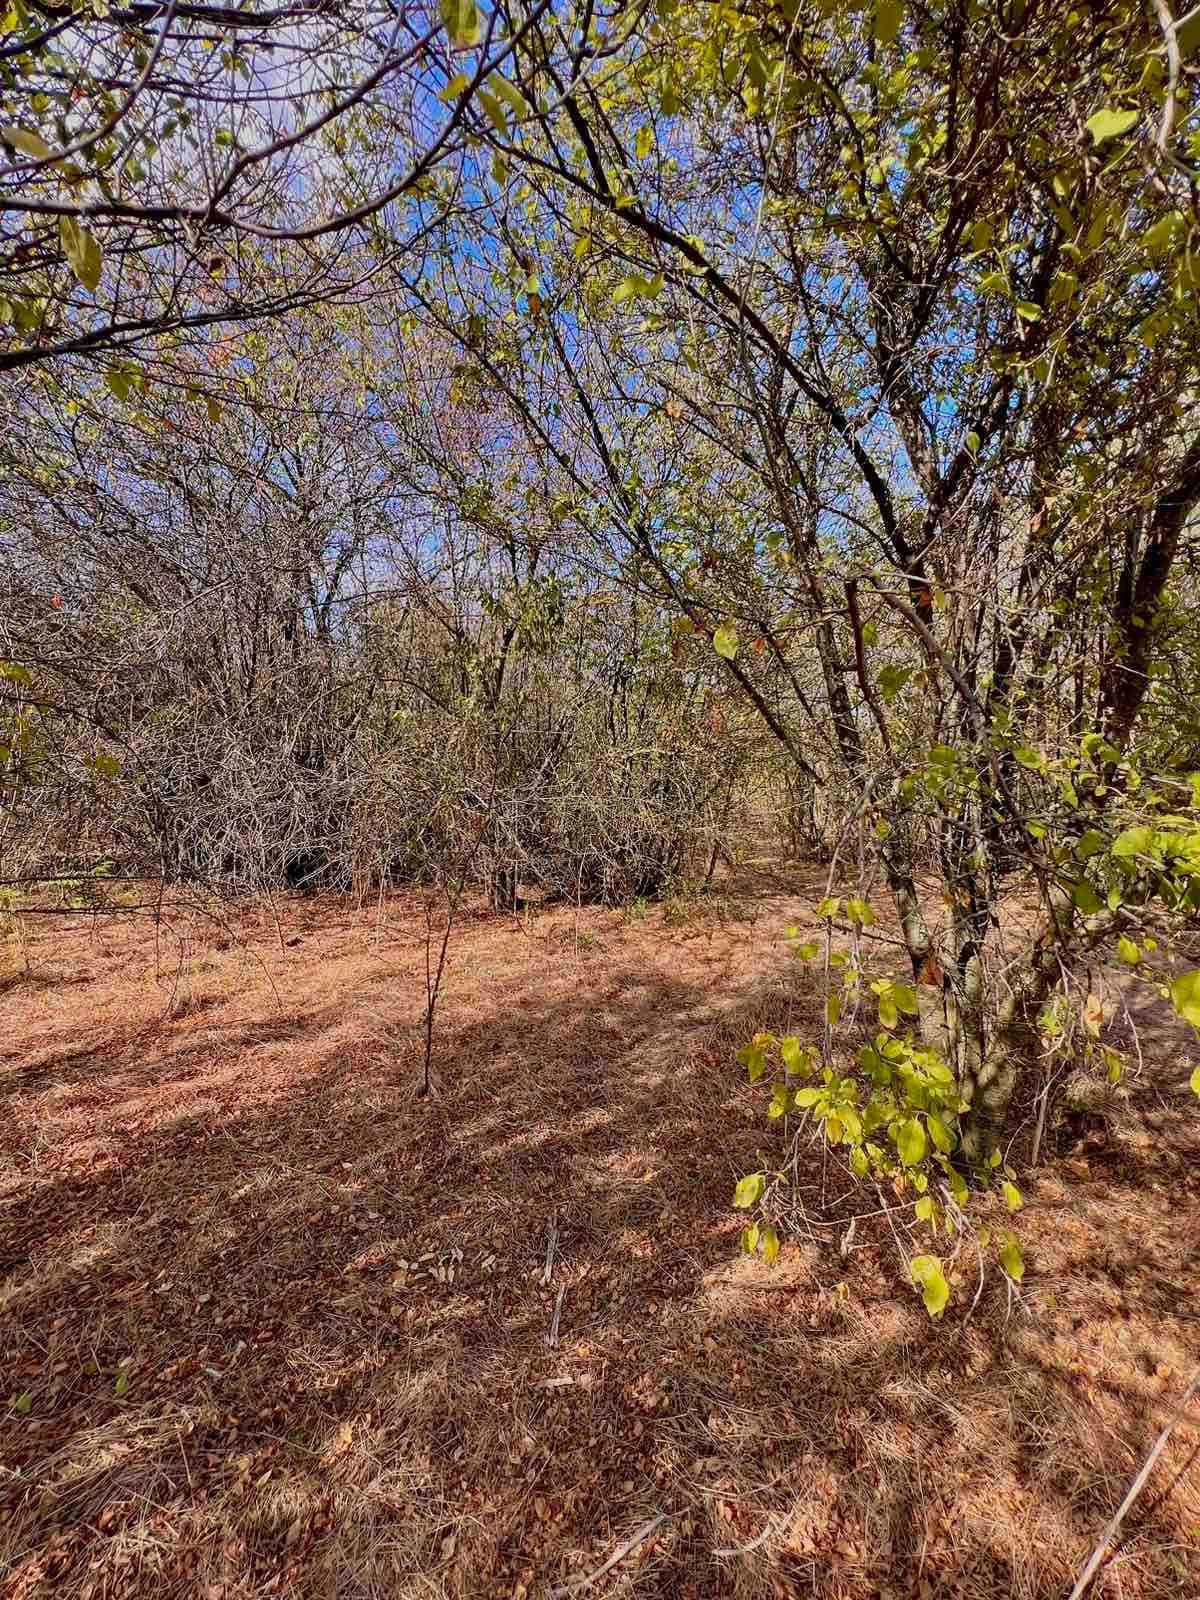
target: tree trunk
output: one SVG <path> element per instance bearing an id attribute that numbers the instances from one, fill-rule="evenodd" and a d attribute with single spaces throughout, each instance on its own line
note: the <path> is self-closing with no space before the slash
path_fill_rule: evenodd
<path id="1" fill-rule="evenodd" d="M 942 877 L 948 909 L 948 926 L 936 952 L 910 875 L 892 869 L 889 876 L 915 978 L 921 1043 L 950 1067 L 967 1108 L 960 1115 L 961 1158 L 966 1167 L 979 1169 L 1002 1139 L 1016 1086 L 1036 1061 L 1037 1027 L 1029 1023 L 1030 1007 L 1040 1007 L 1044 977 L 1033 957 L 1019 987 L 1001 1002 L 989 990 L 983 948 L 993 911 L 985 841 L 975 818 L 959 816 L 942 844 Z M 971 857 L 965 859 L 959 845 L 963 832 L 973 843 Z"/>
<path id="2" fill-rule="evenodd" d="M 1069 903 L 1060 891 L 1053 891 L 1049 922 L 1039 931 L 1005 995 L 996 1003 L 974 1077 L 959 1081 L 970 1107 L 960 1120 L 963 1155 L 974 1166 L 987 1158 L 1003 1138 L 1014 1095 L 1022 1081 L 1036 1070 L 1040 1047 L 1038 1015 L 1061 977 L 1058 946 L 1053 936 L 1054 919 L 1069 915 Z"/>

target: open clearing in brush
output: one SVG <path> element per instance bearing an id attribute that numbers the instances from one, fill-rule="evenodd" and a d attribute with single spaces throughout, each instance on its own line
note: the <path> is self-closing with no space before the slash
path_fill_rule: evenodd
<path id="1" fill-rule="evenodd" d="M 935 1326 L 908 1285 L 889 1229 L 861 1223 L 845 1258 L 831 1229 L 788 1241 L 773 1269 L 740 1257 L 732 1185 L 778 1137 L 764 1117 L 769 1084 L 747 1089 L 732 1054 L 756 1027 L 803 1028 L 813 1009 L 804 970 L 786 956 L 784 928 L 821 890 L 814 874 L 760 872 L 723 885 L 714 908 L 546 909 L 526 918 L 473 910 L 453 937 L 436 1038 L 437 1094 L 418 1100 L 425 919 L 412 896 L 358 913 L 339 900 L 296 901 L 230 928 L 178 914 L 171 931 L 47 917 L 0 989 L 0 1346 L 0 1595 L 21 1600 L 545 1596 L 593 1573 L 656 1514 L 666 1518 L 583 1593 L 655 1596 L 1036 1597 L 1065 1595 L 1200 1358 L 1200 1122 L 1175 1033 L 1146 1030 L 1143 1071 L 1120 1098 L 1055 1135 L 1052 1157 L 1024 1180 L 1025 1290 L 1016 1304 L 993 1272 L 969 1321 L 970 1281 Z M 1092 1593 L 1127 1600 L 1200 1594 L 1200 1407 L 1176 1428 Z"/>

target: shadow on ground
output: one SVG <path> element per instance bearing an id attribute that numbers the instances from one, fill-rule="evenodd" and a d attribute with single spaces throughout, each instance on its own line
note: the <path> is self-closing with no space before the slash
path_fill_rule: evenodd
<path id="1" fill-rule="evenodd" d="M 1022 1226 L 1030 1277 L 1018 1303 L 991 1272 L 968 1319 L 976 1266 L 943 1324 L 933 1328 L 904 1286 L 891 1232 L 865 1226 L 844 1258 L 832 1228 L 794 1238 L 772 1271 L 739 1258 L 731 1186 L 775 1137 L 731 1064 L 731 1045 L 764 1021 L 801 1022 L 812 1003 L 760 925 L 670 934 L 597 913 L 583 930 L 565 914 L 528 926 L 481 916 L 461 934 L 438 1034 L 436 1095 L 416 1098 L 420 974 L 414 940 L 366 959 L 352 918 L 322 945 L 319 918 L 305 907 L 305 948 L 293 954 L 282 1006 L 218 973 L 187 1018 L 105 1015 L 81 1047 L 47 1022 L 29 1051 L 9 1049 L 0 1242 L 6 1399 L 0 1477 L 0 1594 L 17 1596 L 311 1597 L 548 1596 L 595 1570 L 653 1516 L 663 1522 L 586 1592 L 656 1596 L 1064 1596 L 1200 1355 L 1193 1282 L 1198 1220 L 1195 1117 L 1170 1139 L 1118 1140 L 1031 1184 Z M 1125 1599 L 1200 1593 L 1196 1425 L 1180 1427 L 1093 1592 Z"/>

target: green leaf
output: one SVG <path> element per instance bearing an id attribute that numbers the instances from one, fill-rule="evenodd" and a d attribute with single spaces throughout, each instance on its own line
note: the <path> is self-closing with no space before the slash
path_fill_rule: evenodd
<path id="1" fill-rule="evenodd" d="M 1122 960 L 1131 965 L 1137 965 L 1141 959 L 1141 950 L 1138 944 L 1127 936 L 1122 936 L 1118 942 L 1118 951 Z"/>
<path id="2" fill-rule="evenodd" d="M 832 919 L 837 917 L 841 906 L 840 898 L 825 898 L 820 901 L 816 909 L 816 916 L 820 919 Z"/>
<path id="3" fill-rule="evenodd" d="M 462 72 L 457 72 L 448 82 L 445 87 L 437 96 L 438 100 L 446 104 L 452 104 L 469 85 L 471 80 L 468 75 Z"/>
<path id="4" fill-rule="evenodd" d="M 509 132 L 507 114 L 503 103 L 497 94 L 481 87 L 477 92 L 478 99 L 496 130 L 503 137 L 507 137 Z"/>
<path id="5" fill-rule="evenodd" d="M 1200 1064 L 1193 1071 L 1190 1077 L 1189 1083 L 1192 1091 L 1200 1098 Z"/>
<path id="6" fill-rule="evenodd" d="M 847 915 L 850 921 L 860 926 L 865 927 L 873 925 L 876 919 L 873 911 L 868 902 L 861 899 L 852 898 L 847 901 Z"/>
<path id="7" fill-rule="evenodd" d="M 766 1069 L 766 1055 L 762 1044 L 751 1043 L 742 1047 L 737 1053 L 737 1062 L 746 1069 L 750 1084 L 756 1083 L 764 1074 Z"/>
<path id="8" fill-rule="evenodd" d="M 1159 255 L 1171 247 L 1175 235 L 1185 221 L 1180 211 L 1172 211 L 1149 228 L 1143 236 L 1143 247 L 1153 255 Z"/>
<path id="9" fill-rule="evenodd" d="M 890 1031 L 896 1029 L 899 1023 L 899 1012 L 893 992 L 889 990 L 879 995 L 878 1008 L 878 1013 L 881 1026 Z"/>
<path id="10" fill-rule="evenodd" d="M 915 1016 L 919 1015 L 919 1007 L 916 989 L 910 985 L 897 983 L 892 986 L 892 996 L 899 1010 L 906 1015 Z"/>
<path id="11" fill-rule="evenodd" d="M 970 431 L 966 436 L 966 446 L 969 452 L 973 455 L 977 455 L 981 447 L 981 437 L 976 431 Z"/>
<path id="12" fill-rule="evenodd" d="M 1006 1241 L 1000 1252 L 1000 1262 L 1007 1275 L 1015 1282 L 1020 1283 L 1024 1275 L 1024 1264 L 1022 1254 L 1016 1238 L 1011 1234 L 1006 1236 Z"/>
<path id="13" fill-rule="evenodd" d="M 752 1223 L 742 1229 L 740 1236 L 740 1243 L 743 1253 L 752 1255 L 756 1252 L 759 1240 L 760 1230 L 757 1223 Z"/>
<path id="14" fill-rule="evenodd" d="M 913 1282 L 921 1288 L 923 1300 L 928 1314 L 933 1318 L 940 1317 L 949 1301 L 949 1288 L 940 1259 L 930 1255 L 922 1255 L 913 1258 L 910 1264 L 910 1272 Z"/>
<path id="15" fill-rule="evenodd" d="M 1102 909 L 1102 903 L 1094 887 L 1086 880 L 1081 880 L 1072 887 L 1072 899 L 1076 907 L 1085 915 L 1092 915 Z"/>
<path id="16" fill-rule="evenodd" d="M 655 137 L 653 127 L 647 124 L 642 126 L 637 133 L 635 141 L 635 155 L 637 160 L 645 160 L 650 156 L 655 147 Z"/>
<path id="17" fill-rule="evenodd" d="M 1021 1209 L 1024 1203 L 1022 1195 L 1015 1185 L 1011 1181 L 1006 1181 L 1001 1185 L 1003 1194 L 1010 1212 L 1015 1212 Z"/>
<path id="18" fill-rule="evenodd" d="M 1093 760 L 1097 759 L 1109 763 L 1114 763 L 1120 760 L 1120 752 L 1099 734 L 1094 732 L 1084 735 L 1080 742 L 1082 753 Z"/>
<path id="19" fill-rule="evenodd" d="M 1033 302 L 1022 300 L 1016 303 L 1016 309 L 1019 318 L 1026 321 L 1037 321 L 1041 319 L 1043 314 L 1041 308 Z"/>
<path id="20" fill-rule="evenodd" d="M 20 1415 L 24 1416 L 29 1414 L 32 1408 L 33 1396 L 28 1390 L 15 1397 L 12 1403 L 13 1409 Z"/>
<path id="21" fill-rule="evenodd" d="M 813 959 L 819 954 L 820 948 L 819 943 L 814 941 L 801 944 L 794 947 L 793 953 L 799 960 L 808 961 Z"/>
<path id="22" fill-rule="evenodd" d="M 660 272 L 650 279 L 638 274 L 631 274 L 622 279 L 613 293 L 613 303 L 620 305 L 636 297 L 653 299 L 659 295 L 663 286 L 663 276 Z"/>
<path id="23" fill-rule="evenodd" d="M 842 1000 L 839 994 L 831 994 L 827 997 L 825 1009 L 826 1020 L 830 1027 L 836 1027 L 842 1013 Z"/>
<path id="24" fill-rule="evenodd" d="M 529 104 L 521 90 L 502 75 L 498 73 L 488 79 L 488 84 L 495 91 L 496 95 L 506 103 L 516 118 L 522 118 L 529 113 Z"/>
<path id="25" fill-rule="evenodd" d="M 718 627 L 713 636 L 713 645 L 717 654 L 726 660 L 733 660 L 737 654 L 739 645 L 737 629 L 731 624 L 725 623 Z"/>
<path id="26" fill-rule="evenodd" d="M 903 16 L 902 0 L 877 0 L 876 6 L 874 28 L 875 37 L 881 45 L 893 45 L 898 39 Z"/>
<path id="27" fill-rule="evenodd" d="M 795 1075 L 802 1075 L 810 1069 L 812 1062 L 812 1053 L 803 1047 L 797 1037 L 789 1036 L 781 1040 L 780 1053 L 786 1072 Z"/>
<path id="28" fill-rule="evenodd" d="M 1029 770 L 1041 771 L 1045 764 L 1045 758 L 1041 752 L 1028 746 L 1020 746 L 1013 750 L 1014 757 L 1021 765 Z"/>
<path id="29" fill-rule="evenodd" d="M 1124 829 L 1114 841 L 1111 848 L 1111 854 L 1117 858 L 1129 858 L 1152 853 L 1154 836 L 1153 828 L 1145 826 L 1137 826 Z"/>
<path id="30" fill-rule="evenodd" d="M 1139 113 L 1135 110 L 1119 110 L 1113 107 L 1108 107 L 1096 113 L 1086 120 L 1085 126 L 1097 147 L 1131 130 L 1139 120 Z"/>
<path id="31" fill-rule="evenodd" d="M 942 1119 L 932 1114 L 927 1117 L 928 1132 L 936 1148 L 944 1154 L 948 1154 L 953 1147 L 954 1139 L 950 1130 Z"/>
<path id="32" fill-rule="evenodd" d="M 891 705 L 902 690 L 912 674 L 911 669 L 894 666 L 884 666 L 877 676 L 877 682 L 886 704 Z"/>
<path id="33" fill-rule="evenodd" d="M 1055 306 L 1069 302 L 1073 297 L 1078 288 L 1078 279 L 1076 275 L 1066 271 L 1057 273 L 1051 286 L 1048 299 L 1051 305 Z"/>
<path id="34" fill-rule="evenodd" d="M 482 20 L 475 0 L 441 0 L 441 13 L 452 47 L 456 49 L 470 48 L 479 44 L 482 38 Z"/>
<path id="35" fill-rule="evenodd" d="M 765 1176 L 761 1173 L 755 1173 L 743 1177 L 736 1186 L 733 1201 L 734 1208 L 749 1209 L 759 1201 L 765 1190 Z"/>
<path id="36" fill-rule="evenodd" d="M 927 1141 L 924 1127 L 916 1117 L 910 1117 L 901 1123 L 895 1134 L 894 1139 L 901 1161 L 907 1166 L 914 1166 L 923 1160 L 927 1150 Z"/>
<path id="37" fill-rule="evenodd" d="M 125 1370 L 121 1370 L 117 1377 L 115 1387 L 115 1393 L 117 1397 L 122 1397 L 129 1392 L 130 1382 L 128 1374 Z"/>
<path id="38" fill-rule="evenodd" d="M 917 1219 L 923 1221 L 930 1221 L 934 1217 L 935 1203 L 932 1196 L 924 1195 L 915 1204 L 914 1212 Z"/>
<path id="39" fill-rule="evenodd" d="M 1178 1014 L 1195 1027 L 1200 1028 L 1200 970 L 1195 970 L 1181 975 L 1170 984 L 1170 998 Z"/>
<path id="40" fill-rule="evenodd" d="M 772 1265 L 778 1257 L 780 1249 L 780 1242 L 776 1230 L 768 1226 L 761 1230 L 761 1240 L 763 1256 L 768 1265 Z"/>
<path id="41" fill-rule="evenodd" d="M 65 216 L 60 218 L 59 231 L 63 252 L 77 279 L 89 292 L 94 292 L 98 286 L 101 274 L 102 260 L 101 250 L 95 238 L 87 228 L 73 218 Z"/>

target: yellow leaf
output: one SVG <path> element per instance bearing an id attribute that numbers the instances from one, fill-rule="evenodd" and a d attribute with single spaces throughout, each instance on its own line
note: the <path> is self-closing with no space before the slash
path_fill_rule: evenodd
<path id="1" fill-rule="evenodd" d="M 713 647 L 717 654 L 725 659 L 732 660 L 736 657 L 738 650 L 738 635 L 737 630 L 733 625 L 726 623 L 718 627 L 713 636 Z"/>
<path id="2" fill-rule="evenodd" d="M 910 1264 L 910 1271 L 913 1282 L 920 1286 L 925 1307 L 932 1318 L 937 1318 L 942 1314 L 949 1300 L 949 1288 L 941 1262 L 938 1258 L 930 1255 L 922 1255 L 913 1258 Z"/>
<path id="3" fill-rule="evenodd" d="M 1024 1274 L 1024 1266 L 1022 1254 L 1018 1243 L 1014 1236 L 1008 1235 L 1000 1252 L 1001 1265 L 1008 1276 L 1014 1281 L 1018 1283 L 1022 1281 Z"/>
<path id="4" fill-rule="evenodd" d="M 480 43 L 482 36 L 482 22 L 476 0 L 441 0 L 441 14 L 452 46 L 456 49 L 470 48 Z"/>
<path id="5" fill-rule="evenodd" d="M 442 103 L 449 104 L 455 101 L 468 86 L 471 80 L 465 73 L 459 72 L 454 75 L 437 97 Z"/>
<path id="6" fill-rule="evenodd" d="M 37 135 L 14 125 L 0 126 L 0 139 L 19 153 L 36 160 L 44 160 L 52 157 L 54 153 L 53 148 Z"/>
<path id="7" fill-rule="evenodd" d="M 1112 107 L 1108 107 L 1088 118 L 1085 125 L 1097 146 L 1102 144 L 1131 130 L 1138 121 L 1139 115 L 1136 110 L 1123 111 Z"/>

